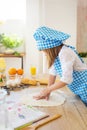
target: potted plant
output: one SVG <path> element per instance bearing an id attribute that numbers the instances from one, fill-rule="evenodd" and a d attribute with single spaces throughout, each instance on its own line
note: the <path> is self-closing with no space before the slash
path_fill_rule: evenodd
<path id="1" fill-rule="evenodd" d="M 5 50 L 5 48 L 2 43 L 3 35 L 5 34 L 0 34 L 0 53 L 4 52 Z"/>
<path id="2" fill-rule="evenodd" d="M 2 45 L 6 48 L 5 53 L 10 53 L 14 52 L 14 48 L 16 48 L 22 45 L 23 41 L 23 39 L 18 38 L 18 37 L 4 34 L 1 34 L 0 37 L 0 41 L 1 45 Z"/>
<path id="3" fill-rule="evenodd" d="M 87 63 L 87 52 L 80 52 L 79 54 L 80 58 L 81 56 L 84 61 L 85 62 Z"/>

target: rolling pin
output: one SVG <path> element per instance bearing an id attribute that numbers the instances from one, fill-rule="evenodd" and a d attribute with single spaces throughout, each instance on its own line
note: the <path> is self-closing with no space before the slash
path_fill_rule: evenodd
<path id="1" fill-rule="evenodd" d="M 35 130 L 40 127 L 56 119 L 61 117 L 61 115 L 57 114 L 53 116 L 51 116 L 38 123 L 34 126 L 30 126 L 23 129 L 21 130 Z"/>

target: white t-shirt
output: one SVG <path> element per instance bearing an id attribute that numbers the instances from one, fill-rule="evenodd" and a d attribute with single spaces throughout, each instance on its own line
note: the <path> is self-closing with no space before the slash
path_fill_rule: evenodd
<path id="1" fill-rule="evenodd" d="M 60 80 L 68 84 L 70 84 L 73 80 L 73 75 L 72 77 L 73 70 L 80 71 L 87 70 L 87 65 L 84 63 L 82 63 L 77 54 L 70 48 L 66 46 L 63 46 L 60 52 L 59 53 L 59 58 L 61 63 L 62 71 L 62 76 Z M 49 70 L 49 74 L 56 75 L 58 75 L 53 65 Z"/>

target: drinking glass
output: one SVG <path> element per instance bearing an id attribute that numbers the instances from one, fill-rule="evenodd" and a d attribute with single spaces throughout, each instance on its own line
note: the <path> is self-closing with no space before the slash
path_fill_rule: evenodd
<path id="1" fill-rule="evenodd" d="M 35 78 L 36 76 L 36 70 L 37 72 L 36 66 L 32 65 L 30 67 L 30 74 L 32 78 Z"/>

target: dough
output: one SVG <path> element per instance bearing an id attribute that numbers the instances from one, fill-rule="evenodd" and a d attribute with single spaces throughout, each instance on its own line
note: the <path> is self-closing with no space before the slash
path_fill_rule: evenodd
<path id="1" fill-rule="evenodd" d="M 22 102 L 22 103 L 32 106 L 45 106 L 43 107 L 48 106 L 55 106 L 62 105 L 64 103 L 65 99 L 65 97 L 63 97 L 60 93 L 56 92 L 58 93 L 55 92 L 51 93 L 49 100 L 43 99 L 37 100 L 32 97 L 38 94 L 38 92 L 33 92 L 35 93 L 32 93 L 27 96 L 23 97 Z"/>

